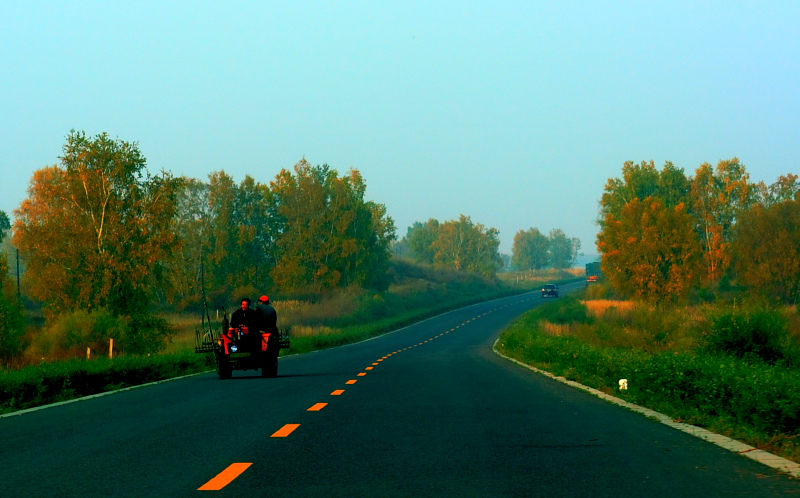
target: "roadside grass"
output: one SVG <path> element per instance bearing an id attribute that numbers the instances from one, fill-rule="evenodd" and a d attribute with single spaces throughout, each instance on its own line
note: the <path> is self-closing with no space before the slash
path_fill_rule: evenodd
<path id="1" fill-rule="evenodd" d="M 376 293 L 358 289 L 347 289 L 330 293 L 315 300 L 275 299 L 274 305 L 279 315 L 279 326 L 291 331 L 291 348 L 281 351 L 282 355 L 303 353 L 358 342 L 402 327 L 434 315 L 475 303 L 532 290 L 539 284 L 532 280 L 512 283 L 473 275 L 411 265 L 400 264 L 395 267 L 395 282 L 387 292 Z M 194 353 L 195 332 L 203 327 L 199 314 L 162 313 L 161 317 L 169 322 L 171 330 L 162 353 L 145 356 L 118 354 L 112 359 L 105 357 L 46 361 L 14 370 L 0 370 L 0 413 L 4 413 L 192 373 L 211 370 L 213 366 L 213 355 Z M 212 327 L 221 327 L 222 314 L 214 310 L 209 313 Z M 547 274 L 558 282 L 575 280 L 571 273 Z"/>
<path id="2" fill-rule="evenodd" d="M 713 348 L 709 337 L 718 332 L 714 316 L 731 312 L 722 305 L 707 305 L 665 308 L 620 303 L 581 301 L 579 297 L 570 296 L 541 306 L 524 315 L 503 333 L 498 342 L 498 348 L 503 354 L 533 366 L 671 416 L 675 420 L 697 425 L 800 463 L 800 367 L 794 355 L 799 334 L 796 309 L 762 310 L 777 316 L 786 316 L 790 341 L 783 343 L 786 353 L 780 360 L 769 362 L 750 354 L 741 355 Z M 619 379 L 628 379 L 628 390 L 619 390 Z M 757 316 L 757 311 L 740 311 L 751 316 Z"/>
<path id="3" fill-rule="evenodd" d="M 211 366 L 208 357 L 191 353 L 145 356 L 125 356 L 112 359 L 104 358 L 92 360 L 78 359 L 47 363 L 38 366 L 2 372 L 0 376 L 0 414 L 119 389 L 123 388 L 208 370 Z"/>

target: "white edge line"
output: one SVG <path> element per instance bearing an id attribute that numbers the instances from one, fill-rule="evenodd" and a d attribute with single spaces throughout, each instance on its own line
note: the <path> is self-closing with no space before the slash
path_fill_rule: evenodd
<path id="1" fill-rule="evenodd" d="M 394 330 L 388 331 L 379 335 L 370 337 L 361 341 L 323 349 L 315 350 L 303 354 L 315 353 L 353 346 L 366 342 L 378 339 L 385 336 L 399 332 L 445 315 L 468 309 L 468 308 L 505 299 L 521 297 L 530 294 L 536 294 L 539 290 L 535 290 L 531 291 L 527 291 L 520 294 L 515 294 L 508 296 L 500 297 L 486 301 L 475 303 L 459 308 L 443 312 L 438 314 L 410 324 Z M 286 355 L 290 356 L 294 355 Z"/>
<path id="2" fill-rule="evenodd" d="M 49 404 L 16 411 L 5 414 L 0 414 L 0 418 L 4 418 L 17 416 L 45 409 L 59 406 L 77 402 L 85 401 L 103 396 L 110 395 L 134 389 L 151 386 L 167 382 L 186 378 L 209 373 L 215 370 L 208 370 L 210 371 L 199 372 L 192 374 L 156 381 L 150 383 L 132 386 L 95 394 Z"/>
<path id="3" fill-rule="evenodd" d="M 725 436 L 717 434 L 702 428 L 688 424 L 676 422 L 669 416 L 641 406 L 637 405 L 595 389 L 553 374 L 504 355 L 496 349 L 499 338 L 495 340 L 492 349 L 495 354 L 512 362 L 557 381 L 588 392 L 604 400 L 623 407 L 646 416 L 663 424 L 714 444 L 732 452 L 742 455 L 797 478 L 800 478 L 800 464 L 759 449 Z"/>
<path id="4" fill-rule="evenodd" d="M 26 414 L 40 410 L 59 406 L 71 403 L 88 400 L 133 389 L 151 386 L 166 382 L 172 381 L 212 372 L 215 370 L 207 370 L 209 371 L 200 372 L 183 376 L 160 380 L 146 384 L 137 385 L 119 389 L 49 404 L 16 411 L 5 414 L 0 414 L 0 418 L 4 418 Z M 334 347 L 311 351 L 305 354 L 313 353 L 346 347 L 377 339 L 383 336 L 395 333 L 447 314 L 462 310 L 470 307 L 510 298 L 519 297 L 538 292 L 534 290 L 517 294 L 497 298 L 487 301 L 476 303 L 460 308 L 448 311 L 429 317 L 425 319 L 391 331 L 356 342 Z M 287 359 L 293 357 L 300 356 L 300 353 L 294 353 L 280 357 Z"/>

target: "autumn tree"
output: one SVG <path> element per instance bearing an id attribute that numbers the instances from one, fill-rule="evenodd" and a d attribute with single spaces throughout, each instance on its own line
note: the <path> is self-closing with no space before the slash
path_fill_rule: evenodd
<path id="1" fill-rule="evenodd" d="M 152 176 L 146 168 L 146 160 L 135 143 L 112 139 L 104 133 L 90 139 L 82 132 L 72 131 L 67 138 L 59 164 L 35 171 L 26 199 L 15 213 L 14 242 L 27 262 L 26 280 L 31 293 L 55 312 L 80 309 L 92 310 L 105 307 L 120 315 L 138 315 L 148 308 L 153 287 L 163 276 L 163 263 L 178 243 L 172 224 L 181 181 L 164 172 Z"/>
<path id="2" fill-rule="evenodd" d="M 797 304 L 800 293 L 800 194 L 795 194 L 794 199 L 782 201 L 767 207 L 759 205 L 742 214 L 735 228 L 732 249 L 737 274 L 743 283 L 759 292 L 771 297 L 775 297 L 786 303 Z"/>
<path id="3" fill-rule="evenodd" d="M 548 266 L 548 259 L 549 239 L 536 228 L 533 227 L 527 230 L 519 230 L 515 236 L 512 248 L 512 265 L 515 269 L 525 271 L 539 270 Z"/>
<path id="4" fill-rule="evenodd" d="M 432 247 L 435 251 L 434 263 L 438 266 L 449 268 L 459 271 L 469 271 L 492 276 L 502 267 L 502 261 L 498 252 L 499 245 L 498 230 L 494 228 L 488 228 L 481 224 L 473 223 L 470 217 L 462 214 L 458 220 L 446 221 L 440 225 L 437 239 L 433 242 Z"/>
<path id="5" fill-rule="evenodd" d="M 637 197 L 626 203 L 619 214 L 609 213 L 605 217 L 602 230 L 598 236 L 598 248 L 603 255 L 602 264 L 604 273 L 617 290 L 637 298 L 652 301 L 662 301 L 685 298 L 699 280 L 701 250 L 694 228 L 694 220 L 683 203 L 669 209 L 661 199 L 652 196 L 640 201 Z"/>
<path id="6" fill-rule="evenodd" d="M 667 299 L 671 293 L 677 296 L 685 296 L 698 277 L 695 227 L 697 223 L 692 211 L 692 180 L 687 178 L 683 170 L 666 161 L 660 172 L 651 160 L 637 165 L 631 162 L 624 163 L 622 179 L 609 179 L 601 199 L 600 232 L 598 236 L 598 248 L 602 255 L 603 270 L 618 290 L 645 299 Z M 687 231 L 687 222 L 692 229 Z"/>
<path id="7" fill-rule="evenodd" d="M 793 199 L 800 191 L 800 182 L 797 175 L 789 174 L 780 176 L 776 182 L 768 186 L 761 182 L 757 185 L 758 190 L 757 195 L 759 203 L 767 207 L 771 206 L 778 203 Z"/>
<path id="8" fill-rule="evenodd" d="M 697 169 L 691 184 L 691 210 L 696 217 L 697 230 L 704 248 L 704 280 L 709 284 L 714 285 L 719 282 L 730 265 L 732 257 L 730 247 L 732 232 L 738 217 L 753 205 L 755 198 L 755 187 L 749 181 L 749 174 L 736 157 L 730 160 L 720 161 L 715 169 L 706 162 Z"/>

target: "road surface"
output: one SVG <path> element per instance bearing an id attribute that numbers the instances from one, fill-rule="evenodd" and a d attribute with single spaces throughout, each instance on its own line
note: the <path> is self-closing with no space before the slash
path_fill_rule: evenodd
<path id="1" fill-rule="evenodd" d="M 543 301 L 538 292 L 475 305 L 444 314 L 364 343 L 281 359 L 278 379 L 262 379 L 256 371 L 234 372 L 234 379 L 221 381 L 212 372 L 0 419 L 0 495 L 4 497 L 149 497 L 217 496 L 226 497 L 563 497 L 800 496 L 800 483 L 769 468 L 523 368 L 493 354 L 490 347 L 501 330 L 517 316 Z"/>

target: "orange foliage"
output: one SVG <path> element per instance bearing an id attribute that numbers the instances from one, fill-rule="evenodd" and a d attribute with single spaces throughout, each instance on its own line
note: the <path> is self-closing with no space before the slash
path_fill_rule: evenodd
<path id="1" fill-rule="evenodd" d="M 612 213 L 607 214 L 604 223 L 604 229 L 598 236 L 598 248 L 603 253 L 602 264 L 604 272 L 616 289 L 637 298 L 656 301 L 682 299 L 696 285 L 699 275 L 700 246 L 693 228 L 693 220 L 682 203 L 673 209 L 666 208 L 660 199 L 649 197 L 642 201 L 635 199 L 626 204 L 618 218 Z"/>

